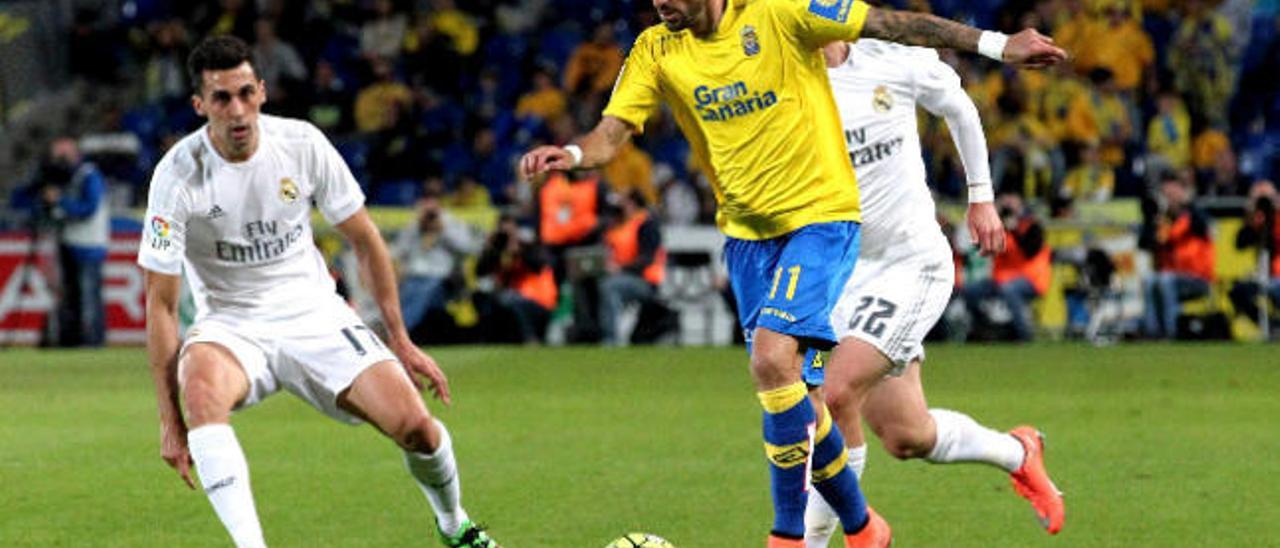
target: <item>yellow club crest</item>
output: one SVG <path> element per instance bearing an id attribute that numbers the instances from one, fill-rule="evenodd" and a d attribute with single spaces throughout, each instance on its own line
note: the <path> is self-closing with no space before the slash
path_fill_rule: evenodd
<path id="1" fill-rule="evenodd" d="M 293 203 L 297 201 L 300 196 L 299 188 L 295 182 L 290 178 L 286 177 L 280 181 L 280 198 L 286 203 Z"/>
<path id="2" fill-rule="evenodd" d="M 879 85 L 874 89 L 873 96 L 872 105 L 875 111 L 881 113 L 885 113 L 892 109 L 894 101 L 892 96 L 885 85 Z"/>
<path id="3" fill-rule="evenodd" d="M 745 25 L 740 32 L 742 46 L 744 54 L 749 57 L 757 55 L 760 51 L 760 45 L 756 31 L 752 25 Z"/>

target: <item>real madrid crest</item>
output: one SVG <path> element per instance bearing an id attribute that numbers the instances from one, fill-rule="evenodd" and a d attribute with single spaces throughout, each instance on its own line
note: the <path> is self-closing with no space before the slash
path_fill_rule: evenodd
<path id="1" fill-rule="evenodd" d="M 300 193 L 297 184 L 290 178 L 287 177 L 280 180 L 280 198 L 286 203 L 292 204 L 298 200 Z"/>
<path id="2" fill-rule="evenodd" d="M 749 57 L 758 54 L 761 50 L 756 31 L 752 25 L 745 25 L 740 32 L 742 46 L 744 54 Z"/>
<path id="3" fill-rule="evenodd" d="M 875 111 L 881 113 L 885 113 L 892 109 L 893 105 L 893 98 L 889 91 L 885 85 L 879 85 L 874 90 L 873 94 L 872 105 Z"/>

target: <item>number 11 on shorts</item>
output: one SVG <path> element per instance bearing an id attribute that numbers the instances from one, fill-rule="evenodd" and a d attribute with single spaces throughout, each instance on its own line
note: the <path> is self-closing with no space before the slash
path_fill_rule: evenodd
<path id="1" fill-rule="evenodd" d="M 789 275 L 789 280 L 785 296 L 786 300 L 793 300 L 798 283 L 798 280 L 802 270 L 800 264 L 785 268 Z M 769 299 L 774 299 L 784 270 L 784 267 L 778 267 L 775 273 L 775 275 L 769 295 Z"/>
<path id="2" fill-rule="evenodd" d="M 367 352 L 363 345 L 358 341 L 355 331 L 361 331 L 365 333 L 375 346 L 382 347 L 382 343 L 378 337 L 373 332 L 363 325 L 358 325 L 350 327 L 342 328 L 341 332 L 357 353 L 363 357 Z"/>

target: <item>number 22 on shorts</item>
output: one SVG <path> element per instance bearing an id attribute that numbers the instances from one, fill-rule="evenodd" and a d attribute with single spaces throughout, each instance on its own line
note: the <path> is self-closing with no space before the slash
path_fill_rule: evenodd
<path id="1" fill-rule="evenodd" d="M 789 275 L 789 279 L 785 296 L 786 300 L 793 300 L 798 283 L 799 278 L 802 270 L 800 265 L 795 265 L 785 269 Z M 784 268 L 779 266 L 776 271 L 770 292 L 768 298 L 773 300 L 776 296 L 777 290 L 783 274 Z"/>

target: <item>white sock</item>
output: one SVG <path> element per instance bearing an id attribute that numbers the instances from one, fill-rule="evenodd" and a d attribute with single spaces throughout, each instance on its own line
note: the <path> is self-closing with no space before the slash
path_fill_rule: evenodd
<path id="1" fill-rule="evenodd" d="M 196 467 L 201 484 L 211 504 L 238 548 L 257 548 L 266 546 L 252 495 L 247 461 L 231 426 L 227 424 L 208 424 L 188 431 L 188 447 Z"/>
<path id="2" fill-rule="evenodd" d="M 851 447 L 847 449 L 849 460 L 849 466 L 852 468 L 859 480 L 861 480 L 865 469 L 867 458 L 867 447 L 865 443 L 855 447 Z"/>
<path id="3" fill-rule="evenodd" d="M 429 455 L 409 451 L 405 451 L 405 460 L 407 467 L 434 510 L 438 526 L 447 535 L 452 536 L 458 533 L 468 516 L 460 504 L 461 494 L 460 482 L 449 433 L 441 421 L 434 420 L 440 432 L 440 443 L 435 452 Z"/>
<path id="4" fill-rule="evenodd" d="M 839 517 L 833 508 L 826 502 L 817 489 L 810 489 L 805 514 L 805 548 L 826 548 L 832 535 L 840 524 Z M 848 464 L 860 481 L 866 464 L 867 446 L 864 444 L 847 449 L 849 460 Z"/>
<path id="5" fill-rule="evenodd" d="M 984 427 L 968 416 L 954 411 L 942 409 L 930 409 L 929 412 L 936 424 L 937 436 L 935 446 L 925 459 L 933 463 L 982 462 L 991 464 L 1011 472 L 1019 468 L 1023 462 L 1025 451 L 1021 443 L 1010 435 Z"/>

